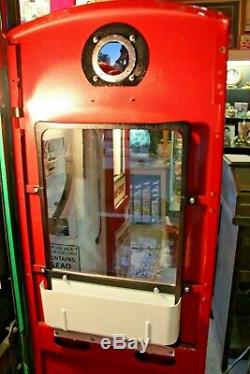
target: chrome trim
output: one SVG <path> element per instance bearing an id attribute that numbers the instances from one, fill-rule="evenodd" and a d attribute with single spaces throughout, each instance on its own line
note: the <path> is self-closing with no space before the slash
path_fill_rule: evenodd
<path id="1" fill-rule="evenodd" d="M 93 68 L 97 76 L 104 81 L 111 83 L 116 83 L 121 82 L 127 78 L 132 72 L 135 66 L 136 62 L 136 53 L 134 48 L 131 42 L 126 38 L 120 35 L 114 35 L 110 35 L 103 38 L 97 43 L 93 51 L 92 58 L 92 62 Z M 117 75 L 110 75 L 104 72 L 100 67 L 98 63 L 98 55 L 102 47 L 109 42 L 117 42 L 122 44 L 126 49 L 128 53 L 128 65 L 124 71 Z"/>

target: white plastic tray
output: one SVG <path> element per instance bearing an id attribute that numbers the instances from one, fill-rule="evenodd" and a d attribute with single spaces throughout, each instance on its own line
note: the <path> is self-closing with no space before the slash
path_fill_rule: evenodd
<path id="1" fill-rule="evenodd" d="M 158 345 L 170 345 L 175 343 L 178 337 L 179 331 L 181 300 L 176 305 L 174 295 L 137 290 L 59 279 L 52 279 L 52 290 L 45 289 L 43 283 L 40 284 L 44 316 L 46 324 L 52 327 L 64 330 L 106 337 L 110 337 L 114 334 L 124 334 L 128 339 L 151 338 L 151 343 Z"/>

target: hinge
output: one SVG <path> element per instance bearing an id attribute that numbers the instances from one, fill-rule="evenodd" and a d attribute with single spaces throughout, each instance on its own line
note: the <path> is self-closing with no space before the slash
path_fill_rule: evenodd
<path id="1" fill-rule="evenodd" d="M 10 98 L 11 116 L 17 118 L 23 117 L 23 109 L 21 79 L 19 59 L 19 45 L 7 45 L 8 65 L 9 82 L 10 94 Z"/>

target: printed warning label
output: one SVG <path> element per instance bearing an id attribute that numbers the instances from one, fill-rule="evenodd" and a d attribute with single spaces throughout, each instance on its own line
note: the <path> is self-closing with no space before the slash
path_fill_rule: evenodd
<path id="1" fill-rule="evenodd" d="M 67 245 L 51 243 L 51 258 L 52 266 L 53 268 L 64 269 L 74 271 L 79 271 L 80 269 L 80 263 L 79 246 L 73 245 Z"/>

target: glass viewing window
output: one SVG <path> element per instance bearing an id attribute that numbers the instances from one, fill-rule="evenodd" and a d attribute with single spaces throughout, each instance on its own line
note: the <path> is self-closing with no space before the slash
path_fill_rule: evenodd
<path id="1" fill-rule="evenodd" d="M 141 125 L 81 125 L 37 124 L 38 150 L 40 154 L 41 182 L 44 188 L 44 200 L 45 234 L 48 238 L 47 259 L 47 267 L 52 273 L 82 275 L 98 280 L 109 279 L 113 282 L 126 280 L 129 288 L 131 283 L 134 288 L 143 288 L 147 285 L 169 285 L 174 289 L 178 286 L 182 255 L 183 215 L 184 208 L 185 182 L 187 143 L 187 124 Z"/>

